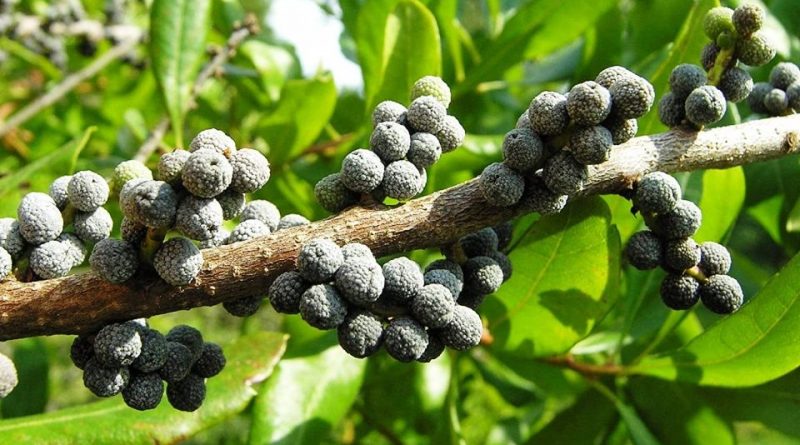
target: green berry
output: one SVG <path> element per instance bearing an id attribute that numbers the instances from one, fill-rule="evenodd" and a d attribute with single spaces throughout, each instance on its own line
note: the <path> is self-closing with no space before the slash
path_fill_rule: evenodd
<path id="1" fill-rule="evenodd" d="M 441 78 L 434 76 L 426 76 L 416 81 L 411 90 L 411 101 L 423 96 L 431 96 L 437 99 L 445 108 L 449 107 L 451 99 L 451 93 L 449 87 Z"/>
<path id="2" fill-rule="evenodd" d="M 727 31 L 729 32 L 733 30 L 733 21 L 732 19 L 734 12 L 731 8 L 725 7 L 714 7 L 707 12 L 704 18 L 703 26 L 706 36 L 713 41 L 716 40 L 720 33 Z"/>
<path id="3" fill-rule="evenodd" d="M 118 194 L 126 182 L 133 179 L 140 178 L 150 180 L 154 179 L 151 170 L 141 162 L 136 160 L 128 160 L 117 165 L 114 170 L 111 181 L 111 190 L 114 194 Z"/>
<path id="4" fill-rule="evenodd" d="M 760 32 L 758 32 L 745 39 L 740 39 L 737 41 L 736 56 L 740 61 L 746 65 L 754 67 L 764 65 L 773 59 L 776 54 L 776 50 Z"/>
<path id="5" fill-rule="evenodd" d="M 786 93 L 787 98 L 790 108 L 796 112 L 800 111 L 800 80 L 792 84 L 787 88 Z"/>

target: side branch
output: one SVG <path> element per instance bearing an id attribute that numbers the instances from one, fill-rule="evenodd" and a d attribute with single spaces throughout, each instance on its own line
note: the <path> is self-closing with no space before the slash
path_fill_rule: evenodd
<path id="1" fill-rule="evenodd" d="M 90 273 L 31 283 L 7 282 L 0 285 L 0 340 L 52 334 L 75 334 L 92 331 L 112 321 L 151 316 L 196 307 L 213 305 L 235 298 L 266 294 L 269 285 L 276 276 L 292 268 L 298 250 L 305 241 L 315 237 L 328 237 L 340 243 L 357 241 L 368 245 L 377 256 L 442 245 L 483 227 L 494 225 L 519 215 L 524 211 L 514 208 L 502 209 L 488 206 L 477 190 L 477 182 L 473 180 L 393 208 L 382 206 L 356 207 L 324 220 L 244 242 L 204 251 L 205 263 L 195 282 L 186 287 L 176 288 L 169 286 L 152 273 L 141 272 L 124 285 L 111 284 Z M 614 149 L 610 161 L 592 168 L 587 187 L 580 195 L 617 193 L 629 188 L 641 175 L 656 170 L 671 172 L 713 168 L 724 168 L 782 157 L 797 152 L 800 147 L 800 115 L 756 121 L 697 133 L 677 131 L 636 138 Z"/>

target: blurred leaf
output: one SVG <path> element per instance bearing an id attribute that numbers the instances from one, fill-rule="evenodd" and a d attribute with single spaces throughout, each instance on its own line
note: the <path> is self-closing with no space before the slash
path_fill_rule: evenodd
<path id="1" fill-rule="evenodd" d="M 745 179 L 743 169 L 738 167 L 722 170 L 706 170 L 703 174 L 703 193 L 699 204 L 703 217 L 701 227 L 694 236 L 697 242 L 710 241 L 720 242 L 735 222 L 744 203 L 745 197 Z"/>
<path id="2" fill-rule="evenodd" d="M 800 344 L 796 340 L 797 332 L 800 332 L 800 255 L 797 255 L 748 302 L 736 313 L 721 320 L 681 349 L 662 356 L 645 358 L 640 364 L 632 369 L 633 373 L 644 374 L 670 380 L 686 381 L 706 385 L 739 387 L 757 385 L 782 376 L 800 365 Z"/>
<path id="3" fill-rule="evenodd" d="M 49 375 L 50 365 L 45 346 L 41 338 L 28 338 L 16 343 L 14 348 L 13 361 L 17 370 L 19 384 L 2 402 L 2 418 L 8 418 L 26 416 L 44 412 L 49 396 Z"/>
<path id="4" fill-rule="evenodd" d="M 462 81 L 465 75 L 464 58 L 459 36 L 460 32 L 458 28 L 458 0 L 438 0 L 432 5 L 432 10 L 436 16 L 439 29 L 445 44 L 444 47 L 446 54 L 452 62 L 455 81 Z"/>
<path id="5" fill-rule="evenodd" d="M 211 4 L 211 0 L 155 0 L 152 5 L 150 31 L 150 56 L 153 66 L 153 71 L 162 93 L 162 98 L 170 116 L 178 147 L 183 147 L 183 119 L 188 109 L 194 80 L 199 70 L 205 51 L 206 35 L 209 27 Z"/>
<path id="6" fill-rule="evenodd" d="M 262 87 L 272 102 L 279 99 L 281 90 L 288 79 L 299 75 L 300 71 L 297 61 L 291 51 L 279 46 L 269 44 L 260 40 L 251 39 L 242 44 L 238 52 L 247 58 L 259 74 Z"/>
<path id="7" fill-rule="evenodd" d="M 285 359 L 280 362 L 274 375 L 262 386 L 254 404 L 253 415 L 253 425 L 249 445 L 264 444 L 317 444 L 334 428 L 349 410 L 359 392 L 367 361 L 353 358 L 341 349 L 337 344 L 322 352 L 311 356 Z"/>
<path id="8" fill-rule="evenodd" d="M 610 222 L 610 213 L 607 205 L 598 197 L 571 203 L 561 214 L 543 218 L 537 222 L 510 256 L 517 270 L 525 271 L 524 275 L 517 272 L 496 294 L 498 299 L 487 300 L 486 311 L 489 321 L 489 329 L 494 337 L 496 346 L 520 354 L 538 357 L 564 353 L 590 332 L 596 321 L 606 313 L 617 297 L 620 246 L 618 234 Z"/>
<path id="9" fill-rule="evenodd" d="M 165 397 L 157 409 L 149 411 L 139 412 L 127 407 L 120 397 L 45 414 L 4 421 L 0 422 L 0 435 L 7 444 L 55 444 L 78 443 L 83 445 L 112 443 L 119 444 L 172 443 L 184 440 L 188 436 L 222 421 L 243 410 L 255 395 L 252 385 L 268 378 L 285 349 L 286 339 L 283 334 L 261 332 L 256 334 L 244 336 L 225 348 L 228 363 L 223 372 L 207 381 L 207 395 L 202 407 L 194 413 L 179 412 L 170 406 Z"/>
<path id="10" fill-rule="evenodd" d="M 261 133 L 270 145 L 269 159 L 271 163 L 280 166 L 299 154 L 316 140 L 328 122 L 335 108 L 337 98 L 336 89 L 332 78 L 328 73 L 308 80 L 289 80 L 285 84 L 276 108 L 270 112 L 260 123 Z"/>
<path id="11" fill-rule="evenodd" d="M 531 445 L 538 444 L 588 444 L 601 443 L 600 439 L 612 429 L 616 414 L 614 406 L 608 399 L 595 390 L 591 390 L 584 393 L 570 408 L 565 410 L 554 418 L 552 422 L 526 442 Z"/>

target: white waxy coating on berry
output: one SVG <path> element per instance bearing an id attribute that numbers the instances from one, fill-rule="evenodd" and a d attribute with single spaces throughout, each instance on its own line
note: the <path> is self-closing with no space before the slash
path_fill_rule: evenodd
<path id="1" fill-rule="evenodd" d="M 337 270 L 341 267 L 344 262 L 344 258 L 340 247 L 330 240 L 323 238 L 315 238 L 304 244 L 301 248 L 297 258 L 297 265 L 298 271 L 303 278 L 313 283 L 320 283 L 325 282 L 333 278 Z"/>
<path id="2" fill-rule="evenodd" d="M 92 357 L 86 364 L 84 368 L 83 379 L 84 385 L 94 394 L 99 397 L 110 397 L 120 393 L 127 385 L 130 379 L 130 373 L 127 367 L 113 368 L 106 368 L 100 365 L 96 358 Z"/>
<path id="3" fill-rule="evenodd" d="M 30 258 L 30 267 L 40 278 L 49 279 L 66 276 L 69 272 L 73 263 L 68 254 L 67 247 L 59 241 L 51 240 L 36 247 L 31 251 Z"/>
<path id="4" fill-rule="evenodd" d="M 417 359 L 422 356 L 428 345 L 429 339 L 428 334 L 422 325 L 415 320 L 409 317 L 398 317 L 391 320 L 384 333 L 384 346 L 387 352 L 395 359 L 402 362 L 409 362 Z"/>
<path id="5" fill-rule="evenodd" d="M 292 314 L 299 313 L 299 305 L 303 294 L 310 286 L 297 271 L 288 271 L 278 276 L 270 286 L 268 293 L 268 297 L 273 308 L 279 313 Z"/>
<path id="6" fill-rule="evenodd" d="M 397 122 L 404 116 L 407 111 L 406 107 L 397 102 L 387 100 L 378 104 L 373 111 L 372 118 L 373 128 L 379 124 L 385 122 Z"/>
<path id="7" fill-rule="evenodd" d="M 380 158 L 375 152 L 364 149 L 357 149 L 347 155 L 342 162 L 342 166 L 339 178 L 342 183 L 349 189 L 355 192 L 362 193 L 368 193 L 372 191 L 380 185 L 384 175 L 384 165 Z"/>
<path id="8" fill-rule="evenodd" d="M 158 168 L 158 176 L 161 181 L 163 181 L 174 184 L 180 182 L 182 172 L 186 162 L 192 154 L 189 151 L 178 149 L 176 150 L 165 154 L 160 157 Z"/>
<path id="9" fill-rule="evenodd" d="M 18 385 L 18 377 L 16 369 L 10 358 L 1 353 L 0 354 L 0 399 L 4 398 Z"/>
<path id="10" fill-rule="evenodd" d="M 111 368 L 131 365 L 141 352 L 142 343 L 139 331 L 131 322 L 124 323 L 115 323 L 104 326 L 97 334 L 94 341 L 95 359 L 103 366 Z"/>
<path id="11" fill-rule="evenodd" d="M 25 249 L 25 240 L 21 234 L 18 221 L 12 218 L 0 218 L 0 247 L 4 248 L 14 259 Z"/>
<path id="12" fill-rule="evenodd" d="M 568 195 L 576 193 L 583 189 L 588 173 L 586 166 L 580 163 L 569 153 L 565 151 L 561 151 L 549 159 L 545 164 L 542 174 L 542 178 L 548 189 L 553 192 L 560 195 Z"/>
<path id="13" fill-rule="evenodd" d="M 4 249 L 0 246 L 0 281 L 4 280 L 8 276 L 11 271 L 13 264 L 12 258 L 10 254 Z"/>
<path id="14" fill-rule="evenodd" d="M 279 225 L 280 219 L 280 211 L 274 204 L 266 200 L 255 200 L 248 202 L 240 215 L 240 221 L 254 220 L 258 220 L 267 225 L 271 231 L 275 231 Z"/>
<path id="15" fill-rule="evenodd" d="M 224 228 L 225 227 L 221 227 L 216 231 L 214 232 L 212 237 L 206 240 L 198 242 L 198 246 L 201 250 L 204 249 L 214 248 L 228 243 L 231 232 Z"/>
<path id="16" fill-rule="evenodd" d="M 410 199 L 417 195 L 420 191 L 421 177 L 419 170 L 410 161 L 400 160 L 391 163 L 386 166 L 382 183 L 382 187 L 387 196 L 402 201 Z"/>
<path id="17" fill-rule="evenodd" d="M 377 125 L 370 136 L 370 148 L 383 162 L 387 163 L 405 158 L 410 146 L 410 135 L 408 129 L 399 123 L 393 122 L 384 122 Z"/>
<path id="18" fill-rule="evenodd" d="M 520 199 L 524 191 L 525 183 L 523 176 L 521 174 L 502 163 L 492 163 L 484 169 L 479 179 L 479 185 L 483 198 L 491 205 L 502 207 L 507 207 L 516 204 Z"/>
<path id="19" fill-rule="evenodd" d="M 567 98 L 567 111 L 571 121 L 579 125 L 585 126 L 598 125 L 610 115 L 611 107 L 611 96 L 609 90 L 593 81 L 588 81 L 576 85 L 572 87 Z"/>
<path id="20" fill-rule="evenodd" d="M 727 103 L 725 97 L 719 89 L 713 86 L 701 86 L 692 91 L 687 98 L 685 104 L 686 119 L 699 126 L 707 125 L 719 121 L 725 113 Z"/>
<path id="21" fill-rule="evenodd" d="M 138 180 L 132 180 L 127 183 L 120 195 L 120 203 L 125 216 L 145 226 L 158 229 L 173 226 L 178 204 L 178 196 L 174 189 L 166 182 L 141 180 L 143 181 L 136 183 Z"/>
<path id="22" fill-rule="evenodd" d="M 449 107 L 451 99 L 451 92 L 449 87 L 440 77 L 434 76 L 425 76 L 416 81 L 411 90 L 411 101 L 423 96 L 431 96 L 436 98 L 445 108 Z"/>
<path id="23" fill-rule="evenodd" d="M 131 244 L 123 240 L 109 239 L 105 239 L 95 245 L 89 259 L 91 269 L 107 281 L 114 283 L 121 283 L 128 280 L 134 275 L 138 268 L 139 262 L 137 252 Z"/>
<path id="24" fill-rule="evenodd" d="M 356 259 L 366 259 L 375 262 L 375 259 L 369 247 L 361 243 L 348 243 L 342 247 L 342 251 L 343 257 L 345 262 Z"/>
<path id="25" fill-rule="evenodd" d="M 203 256 L 199 249 L 188 239 L 177 237 L 166 241 L 155 254 L 153 262 L 154 267 L 161 278 L 168 283 L 174 286 L 179 286 L 189 284 L 199 273 L 203 263 Z"/>
<path id="26" fill-rule="evenodd" d="M 259 220 L 253 219 L 240 222 L 227 238 L 226 244 L 231 244 L 248 240 L 260 236 L 270 235 L 271 231 L 268 226 Z"/>
<path id="27" fill-rule="evenodd" d="M 25 240 L 29 243 L 37 245 L 53 240 L 59 236 L 63 228 L 63 219 L 61 213 L 53 200 L 47 194 L 33 192 L 26 195 L 22 200 L 17 210 L 19 227 L 19 232 Z"/>
<path id="28" fill-rule="evenodd" d="M 189 238 L 201 241 L 211 239 L 218 230 L 223 222 L 223 211 L 221 206 L 218 201 L 212 198 L 199 198 L 190 195 L 185 197 L 179 205 L 176 213 L 175 228 Z"/>
<path id="29" fill-rule="evenodd" d="M 567 98 L 563 95 L 555 92 L 545 91 L 533 98 L 528 109 L 528 115 L 532 129 L 537 133 L 543 135 L 556 135 L 560 134 L 566 129 L 569 122 L 569 115 L 567 109 Z"/>
<path id="30" fill-rule="evenodd" d="M 411 141 L 410 148 L 407 154 L 407 159 L 420 169 L 428 167 L 432 165 L 438 161 L 442 153 L 441 144 L 434 134 L 426 133 L 416 133 L 411 136 Z"/>
<path id="31" fill-rule="evenodd" d="M 392 301 L 399 303 L 406 303 L 411 301 L 424 284 L 424 277 L 417 263 L 405 257 L 399 257 L 385 263 L 382 268 L 385 280 L 384 291 L 384 295 Z"/>
<path id="32" fill-rule="evenodd" d="M 71 262 L 71 267 L 76 267 L 83 263 L 86 257 L 87 249 L 83 241 L 74 234 L 68 233 L 63 233 L 55 240 L 64 244 L 67 250 L 67 254 L 72 263 Z"/>
<path id="33" fill-rule="evenodd" d="M 110 236 L 113 226 L 113 220 L 109 212 L 104 207 L 100 207 L 90 212 L 77 212 L 74 217 L 73 222 L 75 233 L 80 239 L 87 243 L 96 243 Z"/>
<path id="34" fill-rule="evenodd" d="M 270 167 L 267 158 L 261 153 L 253 149 L 243 148 L 230 156 L 230 161 L 233 171 L 233 176 L 230 184 L 230 188 L 235 191 L 243 193 L 252 193 L 263 187 L 268 181 L 270 177 Z"/>
<path id="35" fill-rule="evenodd" d="M 50 185 L 48 193 L 60 210 L 63 210 L 69 202 L 67 187 L 73 176 L 70 175 L 66 176 L 62 176 L 58 178 Z"/>
<path id="36" fill-rule="evenodd" d="M 385 282 L 381 267 L 374 259 L 366 258 L 359 258 L 346 261 L 337 269 L 335 276 L 335 285 L 341 296 L 349 302 L 356 305 L 365 306 L 377 300 L 380 296 L 383 290 Z"/>
<path id="37" fill-rule="evenodd" d="M 465 351 L 479 344 L 483 333 L 483 326 L 480 317 L 474 310 L 462 305 L 456 305 L 453 311 L 452 319 L 445 327 L 438 331 L 444 343 L 449 347 L 459 351 Z"/>
<path id="38" fill-rule="evenodd" d="M 281 230 L 304 225 L 310 224 L 309 220 L 303 216 L 298 214 L 287 214 L 281 217 L 277 230 Z"/>
<path id="39" fill-rule="evenodd" d="M 443 119 L 440 129 L 435 134 L 441 146 L 442 153 L 447 153 L 452 151 L 459 147 L 464 141 L 466 135 L 466 131 L 455 116 L 447 115 Z"/>
<path id="40" fill-rule="evenodd" d="M 109 195 L 109 187 L 105 179 L 101 176 L 91 171 L 81 171 L 73 175 L 68 185 L 67 190 L 70 203 L 78 210 L 86 212 L 92 211 L 106 203 Z"/>
<path id="41" fill-rule="evenodd" d="M 406 115 L 408 122 L 413 129 L 418 132 L 425 132 L 435 134 L 439 131 L 447 114 L 446 108 L 439 100 L 432 96 L 422 96 L 413 100 Z"/>
<path id="42" fill-rule="evenodd" d="M 236 152 L 236 146 L 234 141 L 225 133 L 219 130 L 213 128 L 204 130 L 196 135 L 191 142 L 189 151 L 193 152 L 205 149 L 213 150 L 227 157 L 229 157 Z"/>
<path id="43" fill-rule="evenodd" d="M 323 330 L 333 329 L 340 325 L 344 320 L 347 314 L 347 307 L 346 303 L 339 294 L 334 287 L 328 284 L 316 284 L 307 289 L 302 296 L 299 305 L 299 311 L 302 318 L 313 327 Z"/>
<path id="44" fill-rule="evenodd" d="M 228 159 L 218 152 L 211 150 L 206 149 L 193 152 L 186 162 L 181 176 L 184 187 L 191 193 L 200 197 L 211 198 L 225 191 L 231 183 L 233 175 L 233 169 Z"/>
<path id="45" fill-rule="evenodd" d="M 411 307 L 414 317 L 422 324 L 432 329 L 444 327 L 451 321 L 455 305 L 455 299 L 449 290 L 444 286 L 440 284 L 427 284 L 421 288 L 412 302 Z"/>
<path id="46" fill-rule="evenodd" d="M 505 135 L 503 143 L 503 150 L 504 164 L 513 169 L 522 173 L 535 170 L 540 166 L 544 153 L 544 147 L 540 138 L 533 130 L 528 127 L 522 127 L 510 131 Z"/>
<path id="47" fill-rule="evenodd" d="M 214 198 L 219 202 L 223 212 L 223 220 L 230 220 L 239 216 L 245 207 L 245 195 L 242 193 L 233 191 L 230 188 Z"/>
<path id="48" fill-rule="evenodd" d="M 358 201 L 358 195 L 345 187 L 344 183 L 340 179 L 340 173 L 333 173 L 323 178 L 315 185 L 314 192 L 316 199 L 325 210 L 334 213 L 338 212 Z"/>

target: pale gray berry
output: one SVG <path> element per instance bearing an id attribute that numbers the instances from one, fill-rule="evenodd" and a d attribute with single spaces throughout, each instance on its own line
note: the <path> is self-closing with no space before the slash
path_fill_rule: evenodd
<path id="1" fill-rule="evenodd" d="M 764 100 L 767 94 L 773 90 L 772 85 L 766 82 L 759 82 L 754 85 L 752 90 L 747 99 L 748 104 L 752 112 L 766 114 L 768 111 L 764 104 Z"/>
<path id="2" fill-rule="evenodd" d="M 113 226 L 113 220 L 109 212 L 103 207 L 99 207 L 94 210 L 89 212 L 76 212 L 73 219 L 73 225 L 76 235 L 82 240 L 87 243 L 96 243 L 110 236 Z"/>
<path id="3" fill-rule="evenodd" d="M 143 181 L 126 190 L 127 186 L 138 180 L 128 181 L 120 195 L 120 203 L 125 216 L 145 226 L 156 229 L 161 229 L 170 227 L 174 224 L 175 216 L 179 202 L 177 193 L 168 183 L 160 181 Z"/>
<path id="4" fill-rule="evenodd" d="M 387 196 L 402 201 L 408 200 L 414 197 L 421 191 L 420 186 L 421 178 L 419 170 L 411 162 L 402 160 L 392 162 L 386 166 L 383 181 L 381 185 Z"/>
<path id="5" fill-rule="evenodd" d="M 0 399 L 2 399 L 9 395 L 12 390 L 18 385 L 18 377 L 16 369 L 10 358 L 1 353 L 0 354 Z"/>
<path id="6" fill-rule="evenodd" d="M 503 163 L 509 167 L 521 173 L 535 170 L 539 168 L 544 156 L 544 146 L 538 135 L 529 127 L 523 127 L 509 131 L 505 136 L 503 142 L 503 151 L 504 159 Z"/>
<path id="7" fill-rule="evenodd" d="M 147 227 L 128 217 L 123 217 L 120 227 L 121 238 L 129 243 L 133 246 L 138 246 L 147 234 Z"/>
<path id="8" fill-rule="evenodd" d="M 189 238 L 201 241 L 211 239 L 219 229 L 223 222 L 223 211 L 221 206 L 217 200 L 212 198 L 200 198 L 190 195 L 184 198 L 179 205 L 176 213 L 175 228 Z"/>
<path id="9" fill-rule="evenodd" d="M 277 230 L 288 229 L 288 228 L 310 224 L 309 220 L 303 216 L 298 214 L 287 214 L 282 216 L 280 220 L 278 225 Z"/>
<path id="10" fill-rule="evenodd" d="M 525 181 L 521 174 L 502 163 L 492 163 L 484 169 L 479 179 L 479 187 L 484 198 L 490 205 L 501 207 L 508 207 L 517 203 L 520 199 L 524 191 Z"/>
<path id="11" fill-rule="evenodd" d="M 379 103 L 373 111 L 372 118 L 373 128 L 379 124 L 385 122 L 397 122 L 404 116 L 407 111 L 406 107 L 399 103 L 388 100 Z"/>
<path id="12" fill-rule="evenodd" d="M 440 336 L 445 345 L 458 351 L 464 351 L 476 346 L 480 343 L 483 331 L 483 326 L 480 317 L 474 310 L 462 305 L 456 305 L 454 309 L 451 321 L 443 328 L 437 332 Z"/>
<path id="13" fill-rule="evenodd" d="M 784 114 L 788 108 L 789 102 L 786 94 L 782 89 L 774 88 L 765 95 L 763 103 L 764 103 L 764 107 L 770 115 L 777 116 Z"/>
<path id="14" fill-rule="evenodd" d="M 428 133 L 416 133 L 411 136 L 410 148 L 407 154 L 407 159 L 419 169 L 422 169 L 430 166 L 437 162 L 442 154 L 441 145 L 435 135 Z"/>
<path id="15" fill-rule="evenodd" d="M 341 248 L 332 241 L 324 238 L 315 238 L 304 244 L 301 248 L 297 258 L 297 270 L 303 278 L 312 283 L 322 283 L 331 280 L 336 272 L 344 262 L 344 258 L 341 251 Z"/>
<path id="16" fill-rule="evenodd" d="M 230 188 L 234 191 L 242 193 L 252 193 L 263 187 L 268 181 L 270 177 L 270 166 L 266 157 L 261 153 L 253 149 L 245 148 L 237 151 L 230 156 L 230 162 L 233 172 Z"/>
<path id="17" fill-rule="evenodd" d="M 0 218 L 0 247 L 4 248 L 13 258 L 17 258 L 21 252 L 25 249 L 25 240 L 20 232 L 20 227 L 18 221 L 12 218 Z"/>
<path id="18" fill-rule="evenodd" d="M 227 158 L 218 152 L 206 149 L 193 152 L 184 166 L 182 174 L 182 182 L 185 188 L 191 193 L 199 197 L 212 198 L 226 190 L 231 183 L 233 175 L 233 169 Z"/>
<path id="19" fill-rule="evenodd" d="M 161 181 L 164 181 L 174 185 L 180 183 L 182 172 L 187 161 L 191 155 L 189 151 L 178 149 L 161 156 L 158 165 L 158 176 Z"/>
<path id="20" fill-rule="evenodd" d="M 359 258 L 346 261 L 338 268 L 335 274 L 335 285 L 340 294 L 344 299 L 353 304 L 359 306 L 366 306 L 378 299 L 383 291 L 385 282 L 381 266 L 371 258 Z"/>
<path id="21" fill-rule="evenodd" d="M 190 143 L 190 151 L 193 152 L 205 149 L 211 150 L 223 155 L 228 158 L 236 152 L 236 146 L 234 141 L 226 134 L 219 130 L 213 128 L 204 130 L 197 134 Z"/>
<path id="22" fill-rule="evenodd" d="M 212 237 L 207 240 L 201 241 L 198 243 L 198 247 L 202 250 L 203 249 L 208 249 L 218 247 L 223 245 L 228 244 L 228 240 L 231 234 L 232 233 L 223 227 L 221 227 L 216 231 L 214 232 Z"/>
<path id="23" fill-rule="evenodd" d="M 417 263 L 405 257 L 399 257 L 385 263 L 382 268 L 385 281 L 384 290 L 384 296 L 393 302 L 402 304 L 410 302 L 424 285 L 424 277 Z"/>
<path id="24" fill-rule="evenodd" d="M 340 173 L 333 173 L 320 180 L 315 186 L 314 191 L 316 199 L 324 209 L 332 213 L 337 213 L 345 208 L 358 202 L 358 195 L 347 188 L 340 179 Z"/>
<path id="25" fill-rule="evenodd" d="M 69 202 L 67 187 L 73 176 L 70 175 L 66 176 L 62 176 L 58 178 L 50 185 L 48 193 L 60 210 L 63 210 Z"/>
<path id="26" fill-rule="evenodd" d="M 360 259 L 364 259 L 375 262 L 375 259 L 369 247 L 363 244 L 359 243 L 348 243 L 341 248 L 342 254 L 345 262 L 352 260 Z"/>
<path id="27" fill-rule="evenodd" d="M 426 349 L 429 341 L 428 334 L 423 326 L 415 320 L 409 317 L 397 317 L 390 321 L 384 333 L 384 346 L 389 355 L 401 362 L 410 362 L 416 360 L 422 356 Z"/>
<path id="28" fill-rule="evenodd" d="M 438 132 L 434 133 L 439 141 L 441 147 L 442 153 L 447 153 L 452 151 L 459 147 L 464 141 L 466 134 L 465 130 L 456 117 L 449 115 L 443 118 L 442 123 Z"/>
<path id="29" fill-rule="evenodd" d="M 626 68 L 621 66 L 612 66 L 602 70 L 595 79 L 595 82 L 604 87 L 609 89 L 618 81 L 622 79 L 638 77 L 637 75 Z"/>
<path id="30" fill-rule="evenodd" d="M 693 124 L 700 126 L 707 125 L 719 121 L 725 113 L 726 109 L 726 99 L 720 90 L 713 86 L 703 86 L 693 90 L 686 100 L 685 105 L 686 116 Z"/>
<path id="31" fill-rule="evenodd" d="M 231 244 L 244 241 L 261 236 L 269 235 L 271 231 L 268 226 L 259 220 L 252 219 L 243 221 L 237 225 L 227 238 L 226 244 Z"/>
<path id="32" fill-rule="evenodd" d="M 425 272 L 424 277 L 424 285 L 436 284 L 444 286 L 449 292 L 454 301 L 458 298 L 463 287 L 463 281 L 459 280 L 453 273 L 445 269 L 433 269 Z"/>
<path id="33" fill-rule="evenodd" d="M 13 264 L 12 258 L 10 254 L 4 249 L 0 246 L 0 281 L 2 281 L 10 274 Z"/>
<path id="34" fill-rule="evenodd" d="M 463 267 L 465 279 L 465 289 L 470 289 L 470 291 L 481 294 L 489 294 L 495 292 L 502 284 L 504 276 L 503 271 L 499 264 L 492 258 L 485 256 L 480 256 L 471 258 L 465 262 Z"/>
<path id="35" fill-rule="evenodd" d="M 131 365 L 141 352 L 142 343 L 139 331 L 132 323 L 115 323 L 103 327 L 97 334 L 94 341 L 94 347 L 95 357 L 100 365 L 110 368 L 114 368 Z"/>
<path id="36" fill-rule="evenodd" d="M 380 185 L 384 175 L 384 165 L 380 158 L 375 152 L 364 149 L 357 149 L 350 153 L 343 159 L 341 171 L 339 176 L 340 180 L 346 187 L 354 192 L 363 193 L 369 193 Z"/>
<path id="37" fill-rule="evenodd" d="M 81 171 L 73 175 L 67 187 L 67 191 L 70 203 L 78 210 L 86 212 L 90 212 L 106 203 L 109 195 L 109 187 L 105 179 L 101 176 L 91 171 Z"/>
<path id="38" fill-rule="evenodd" d="M 222 209 L 223 213 L 223 220 L 230 220 L 239 216 L 245 207 L 245 195 L 242 193 L 234 191 L 230 188 L 215 197 Z"/>
<path id="39" fill-rule="evenodd" d="M 156 271 L 161 278 L 168 283 L 174 286 L 180 286 L 189 284 L 199 273 L 203 263 L 203 256 L 199 249 L 189 240 L 185 238 L 177 237 L 168 240 L 161 246 L 154 256 L 153 265 Z"/>
<path id="40" fill-rule="evenodd" d="M 240 215 L 240 221 L 254 220 L 258 220 L 268 226 L 271 232 L 277 230 L 280 220 L 280 211 L 274 204 L 266 200 L 255 200 L 248 202 Z"/>
<path id="41" fill-rule="evenodd" d="M 612 102 L 612 111 L 615 116 L 624 119 L 635 119 L 643 116 L 649 111 L 653 104 L 655 97 L 652 85 L 645 79 L 635 75 L 620 78 L 608 89 Z"/>
<path id="42" fill-rule="evenodd" d="M 19 227 L 19 232 L 27 242 L 32 244 L 37 245 L 53 240 L 59 236 L 63 228 L 63 219 L 61 213 L 53 200 L 47 194 L 33 192 L 26 195 L 23 198 L 17 210 Z"/>
<path id="43" fill-rule="evenodd" d="M 731 67 L 724 72 L 717 87 L 718 87 L 728 101 L 736 103 L 746 99 L 750 94 L 754 85 L 751 75 L 746 71 L 738 67 Z"/>
<path id="44" fill-rule="evenodd" d="M 557 135 L 562 133 L 567 128 L 570 118 L 567 109 L 567 99 L 564 95 L 554 92 L 546 91 L 537 95 L 531 102 L 528 109 L 528 114 L 532 129 L 537 133 L 541 135 Z"/>
<path id="45" fill-rule="evenodd" d="M 612 139 L 612 143 L 616 145 L 624 143 L 635 137 L 638 131 L 638 123 L 637 119 L 621 119 L 611 115 L 607 120 L 603 122 L 602 126 L 606 128 L 611 133 Z"/>
<path id="46" fill-rule="evenodd" d="M 59 241 L 52 240 L 40 245 L 36 247 L 31 251 L 30 258 L 30 267 L 40 278 L 49 279 L 66 276 L 69 272 L 73 263 L 68 253 L 67 247 Z"/>
<path id="47" fill-rule="evenodd" d="M 339 294 L 334 287 L 328 284 L 317 284 L 312 286 L 303 293 L 299 305 L 300 316 L 310 325 L 322 330 L 334 329 L 343 322 L 347 314 L 347 306 L 345 301 Z"/>
<path id="48" fill-rule="evenodd" d="M 543 216 L 557 214 L 565 207 L 568 200 L 568 196 L 550 191 L 541 178 L 537 175 L 528 175 L 526 178 L 525 190 L 520 201 L 520 207 L 529 212 L 536 212 Z"/>
<path id="49" fill-rule="evenodd" d="M 410 135 L 408 129 L 399 123 L 393 122 L 384 122 L 377 125 L 373 131 L 370 138 L 370 149 L 385 163 L 387 163 L 405 158 L 410 146 Z"/>
<path id="50" fill-rule="evenodd" d="M 129 243 L 122 240 L 110 239 L 106 239 L 96 243 L 88 260 L 93 271 L 107 281 L 114 283 L 121 283 L 126 281 L 133 276 L 138 268 L 139 263 L 136 249 Z"/>
<path id="51" fill-rule="evenodd" d="M 446 107 L 433 96 L 422 96 L 413 100 L 406 114 L 407 120 L 411 127 L 417 132 L 425 132 L 435 134 L 440 130 L 444 119 L 447 114 Z"/>
<path id="52" fill-rule="evenodd" d="M 83 263 L 86 257 L 87 251 L 83 241 L 75 235 L 70 233 L 63 233 L 55 240 L 64 244 L 67 250 L 67 255 L 71 262 L 71 267 L 76 267 Z"/>
<path id="53" fill-rule="evenodd" d="M 528 112 L 527 108 L 518 118 L 515 127 L 517 129 L 522 129 L 524 128 L 531 129 L 531 125 L 528 113 Z"/>
<path id="54" fill-rule="evenodd" d="M 411 307 L 412 313 L 417 320 L 424 325 L 432 329 L 444 327 L 451 321 L 455 305 L 455 298 L 445 286 L 438 284 L 427 284 L 421 288 L 412 302 Z"/>

